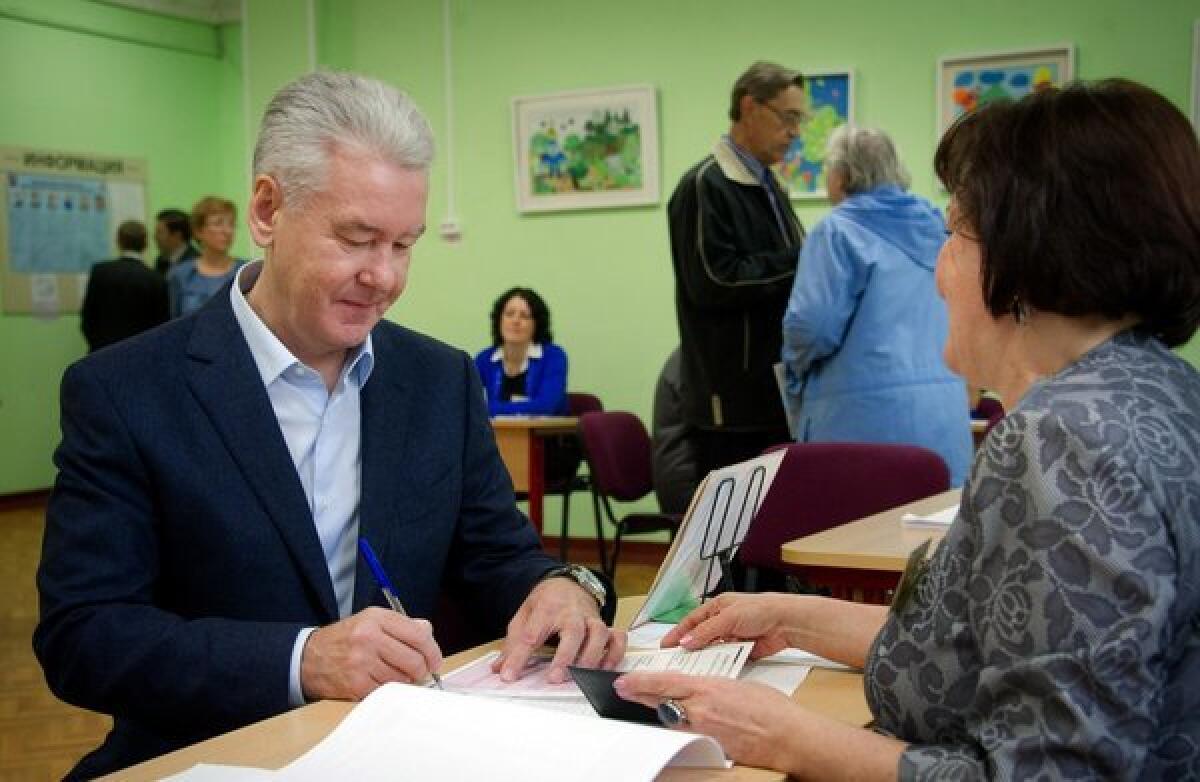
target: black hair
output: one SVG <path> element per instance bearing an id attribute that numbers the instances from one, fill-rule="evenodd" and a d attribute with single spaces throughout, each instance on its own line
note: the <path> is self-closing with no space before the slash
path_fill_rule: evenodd
<path id="1" fill-rule="evenodd" d="M 168 231 L 172 233 L 178 233 L 182 235 L 185 242 L 190 242 L 192 238 L 192 233 L 190 217 L 188 214 L 178 209 L 171 208 L 160 211 L 156 216 L 156 221 L 163 222 Z"/>
<path id="2" fill-rule="evenodd" d="M 530 309 L 534 323 L 533 341 L 540 344 L 553 343 L 553 337 L 550 324 L 550 314 L 547 306 L 542 298 L 531 288 L 521 287 L 513 287 L 502 294 L 495 300 L 490 315 L 493 346 L 498 347 L 503 344 L 500 328 L 503 312 L 508 301 L 514 297 L 519 297 L 527 303 Z"/>
<path id="3" fill-rule="evenodd" d="M 1132 315 L 1140 321 L 1133 327 L 1174 347 L 1186 343 L 1200 325 L 1200 145 L 1188 119 L 1156 91 L 1128 80 L 1114 79 L 1038 90 L 1016 102 L 996 101 L 960 118 L 941 139 L 935 157 L 935 169 L 967 227 L 981 243 L 984 302 L 995 317 L 1023 307 L 1070 316 L 1098 316 L 1115 321 Z"/>

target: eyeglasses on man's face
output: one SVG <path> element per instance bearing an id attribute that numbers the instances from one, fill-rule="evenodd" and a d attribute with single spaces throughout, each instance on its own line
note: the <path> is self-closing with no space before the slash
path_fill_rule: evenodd
<path id="1" fill-rule="evenodd" d="M 781 109 L 774 106 L 768 102 L 761 102 L 760 104 L 769 110 L 780 122 L 785 127 L 794 128 L 798 129 L 809 119 L 809 115 L 806 111 L 798 109 Z"/>

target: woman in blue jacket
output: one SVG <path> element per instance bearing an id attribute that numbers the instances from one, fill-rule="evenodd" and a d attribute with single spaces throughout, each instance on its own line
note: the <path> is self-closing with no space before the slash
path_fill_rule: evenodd
<path id="1" fill-rule="evenodd" d="M 948 328 L 946 308 L 936 293 L 933 270 L 947 231 L 941 215 L 927 200 L 906 192 L 910 181 L 888 136 L 880 131 L 843 125 L 831 136 L 825 162 L 829 195 L 836 208 L 815 227 L 805 242 L 783 325 L 783 348 L 789 409 L 797 423 L 796 440 L 906 443 L 925 446 L 943 456 L 955 487 L 964 481 L 972 454 L 967 394 L 963 381 L 948 370 L 941 355 Z"/>
<path id="2" fill-rule="evenodd" d="M 540 296 L 530 288 L 515 287 L 503 293 L 495 302 L 490 315 L 493 345 L 477 354 L 475 360 L 487 397 L 490 415 L 562 415 L 567 413 L 567 356 L 553 341 L 548 308 Z"/>

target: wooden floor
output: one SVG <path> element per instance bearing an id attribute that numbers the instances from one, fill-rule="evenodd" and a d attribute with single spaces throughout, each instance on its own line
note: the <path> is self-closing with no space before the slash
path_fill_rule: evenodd
<path id="1" fill-rule="evenodd" d="M 0 609 L 0 782 L 60 779 L 85 752 L 96 746 L 111 726 L 109 718 L 66 705 L 55 698 L 47 688 L 31 648 L 31 638 L 38 611 L 34 577 L 40 553 L 44 514 L 42 507 L 0 511 L 0 589 L 7 597 Z M 620 595 L 643 594 L 648 590 L 657 568 L 651 565 L 622 563 L 618 570 L 616 586 Z M 573 548 L 573 552 L 590 548 L 582 544 Z"/>

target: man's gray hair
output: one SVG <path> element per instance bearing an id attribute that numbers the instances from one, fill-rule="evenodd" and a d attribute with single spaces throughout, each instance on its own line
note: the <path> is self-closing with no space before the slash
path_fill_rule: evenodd
<path id="1" fill-rule="evenodd" d="M 286 198 L 301 203 L 324 185 L 326 160 L 333 147 L 339 145 L 357 147 L 407 169 L 427 171 L 432 163 L 434 148 L 433 134 L 425 117 L 406 94 L 380 81 L 351 73 L 318 71 L 300 77 L 276 92 L 265 111 L 254 153 L 253 176 L 270 175 L 279 182 Z"/>
<path id="2" fill-rule="evenodd" d="M 765 103 L 789 87 L 793 86 L 804 89 L 804 76 L 799 72 L 771 62 L 757 61 L 750 66 L 737 78 L 732 91 L 729 118 L 736 123 L 741 117 L 741 98 L 749 94 L 757 103 Z"/>
<path id="3" fill-rule="evenodd" d="M 843 180 L 843 186 L 847 194 L 866 192 L 880 186 L 890 184 L 907 191 L 911 180 L 908 172 L 898 158 L 894 144 L 888 135 L 879 129 L 862 128 L 847 124 L 836 129 L 827 143 L 825 166 L 827 171 L 840 170 Z"/>

